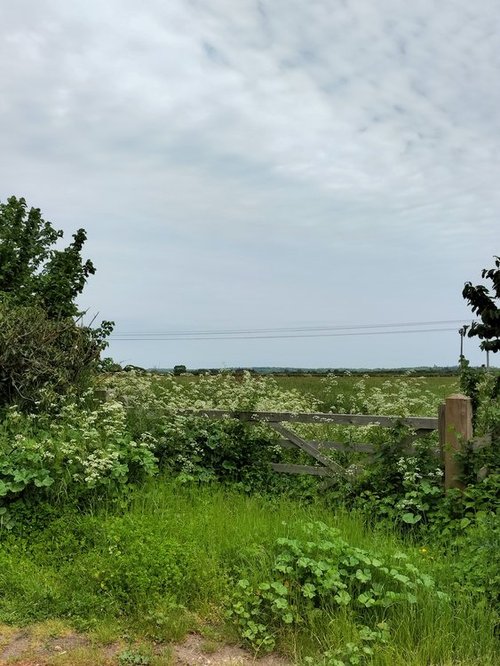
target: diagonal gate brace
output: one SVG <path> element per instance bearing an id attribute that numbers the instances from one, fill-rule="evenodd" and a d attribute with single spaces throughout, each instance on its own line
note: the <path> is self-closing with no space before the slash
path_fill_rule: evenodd
<path id="1" fill-rule="evenodd" d="M 304 440 L 294 433 L 283 426 L 279 423 L 273 422 L 268 425 L 289 441 L 312 457 L 317 461 L 327 468 L 331 476 L 336 475 L 340 475 L 344 477 L 348 476 L 346 470 L 340 465 L 326 456 L 322 455 L 314 445 Z"/>

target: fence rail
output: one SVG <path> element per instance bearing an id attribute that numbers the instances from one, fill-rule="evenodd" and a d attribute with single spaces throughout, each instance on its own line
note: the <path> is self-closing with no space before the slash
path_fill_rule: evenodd
<path id="1" fill-rule="evenodd" d="M 210 409 L 203 410 L 183 410 L 177 413 L 182 415 L 203 416 L 216 419 L 232 418 L 248 422 L 280 423 L 284 422 L 310 424 L 332 424 L 361 426 L 375 424 L 385 427 L 391 427 L 399 423 L 406 425 L 418 431 L 433 431 L 438 429 L 439 419 L 432 417 L 402 417 L 382 415 L 362 415 L 327 413 L 295 412 L 271 412 L 237 411 Z"/>
<path id="2" fill-rule="evenodd" d="M 437 417 L 402 417 L 382 415 L 362 415 L 327 413 L 313 413 L 237 411 L 214 409 L 192 410 L 183 410 L 176 413 L 181 415 L 219 419 L 235 419 L 249 423 L 266 423 L 281 436 L 279 443 L 283 448 L 296 448 L 303 451 L 316 461 L 317 465 L 297 465 L 285 463 L 271 463 L 271 467 L 278 473 L 305 474 L 329 477 L 341 476 L 350 477 L 351 473 L 321 451 L 329 449 L 365 453 L 374 453 L 373 445 L 366 443 L 353 443 L 306 441 L 284 426 L 283 423 L 295 423 L 323 425 L 333 424 L 363 426 L 374 424 L 389 428 L 399 424 L 408 426 L 414 430 L 416 438 L 434 431 L 439 431 L 439 444 L 434 453 L 443 460 L 445 469 L 444 481 L 445 488 L 462 487 L 459 477 L 460 473 L 459 464 L 455 454 L 462 449 L 465 443 L 471 443 L 475 449 L 488 445 L 488 436 L 473 441 L 472 436 L 472 411 L 470 398 L 457 394 L 447 398 L 444 404 L 440 405 Z M 410 438 L 402 449 L 404 453 L 411 453 L 414 449 Z"/>

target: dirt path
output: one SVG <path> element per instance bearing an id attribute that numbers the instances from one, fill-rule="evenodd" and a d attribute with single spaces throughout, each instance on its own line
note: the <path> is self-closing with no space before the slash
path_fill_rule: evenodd
<path id="1" fill-rule="evenodd" d="M 0 666 L 251 666 L 291 666 L 291 663 L 276 655 L 269 655 L 257 660 L 248 652 L 238 647 L 224 645 L 208 640 L 197 634 L 190 634 L 183 643 L 172 645 L 127 645 L 123 643 L 113 643 L 109 645 L 97 645 L 86 636 L 67 631 L 59 635 L 42 635 L 31 629 L 22 630 L 3 627 L 0 630 Z"/>

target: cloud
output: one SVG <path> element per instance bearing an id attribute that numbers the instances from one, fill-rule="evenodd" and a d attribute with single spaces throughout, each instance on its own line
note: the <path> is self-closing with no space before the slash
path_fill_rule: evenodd
<path id="1" fill-rule="evenodd" d="M 251 316 L 272 317 L 272 298 L 279 298 L 287 318 L 299 303 L 306 321 L 326 298 L 326 287 L 312 297 L 314 271 L 320 264 L 327 275 L 319 280 L 327 284 L 348 274 L 349 289 L 359 299 L 364 287 L 351 273 L 370 271 L 376 284 L 406 281 L 405 267 L 445 282 L 450 271 L 458 284 L 471 276 L 464 273 L 495 253 L 500 202 L 497 184 L 500 162 L 500 53 L 494 28 L 500 18 L 497 0 L 409 3 L 404 0 L 342 0 L 233 0 L 107 1 L 20 0 L 0 7 L 0 124 L 7 129 L 0 137 L 2 200 L 12 192 L 27 195 L 69 230 L 81 224 L 89 229 L 89 251 L 98 256 L 102 274 L 141 283 L 152 297 L 140 304 L 141 316 L 156 321 L 159 283 L 173 284 L 176 275 L 159 258 L 165 252 L 178 271 L 196 256 L 195 279 L 183 283 L 177 312 L 182 313 L 181 301 L 201 302 L 195 283 L 217 262 L 218 268 L 210 279 L 215 312 L 234 309 L 224 292 L 224 284 L 236 285 L 249 299 L 253 274 L 275 262 L 286 272 L 286 262 L 300 251 L 305 273 L 284 285 L 271 270 L 271 286 L 259 283 L 261 316 L 256 306 Z M 99 285 L 89 293 L 108 307 L 117 302 L 116 287 Z M 134 249 L 161 262 L 148 278 Z M 342 300 L 343 312 L 358 317 L 348 298 Z M 112 252 L 129 257 L 129 274 Z M 419 297 L 433 288 L 424 281 Z M 405 290 L 400 285 L 395 296 L 401 301 Z"/>

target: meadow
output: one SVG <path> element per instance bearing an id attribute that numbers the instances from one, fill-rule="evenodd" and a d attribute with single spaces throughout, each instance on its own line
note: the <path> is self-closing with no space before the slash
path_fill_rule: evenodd
<path id="1" fill-rule="evenodd" d="M 255 376 L 255 381 L 267 380 L 276 384 L 278 388 L 286 392 L 296 392 L 307 398 L 314 400 L 318 409 L 328 411 L 339 394 L 353 398 L 360 390 L 372 392 L 385 390 L 397 387 L 403 383 L 411 389 L 435 396 L 432 407 L 460 389 L 459 375 L 419 375 L 417 371 L 412 370 L 400 375 L 366 374 L 319 375 L 311 374 L 283 374 Z M 180 385 L 188 385 L 199 381 L 199 376 L 186 374 L 174 378 Z M 332 391 L 332 378 L 334 378 L 335 391 Z M 242 375 L 235 377 L 241 381 Z"/>
<path id="2" fill-rule="evenodd" d="M 275 380 L 283 390 L 296 390 L 306 395 L 312 396 L 322 403 L 326 403 L 328 397 L 325 393 L 325 378 L 312 375 L 275 376 Z M 430 376 L 420 377 L 417 372 L 411 372 L 405 377 L 408 382 L 431 392 L 441 401 L 459 389 L 459 376 Z M 361 377 L 357 375 L 347 376 L 343 375 L 337 377 L 339 391 L 345 394 L 352 394 L 356 392 L 356 388 L 361 378 L 369 389 L 377 388 L 382 389 L 385 382 L 393 383 L 394 377 L 379 375 L 368 375 Z M 400 379 L 405 376 L 401 375 Z"/>
<path id="3" fill-rule="evenodd" d="M 289 460 L 265 425 L 246 425 L 230 419 L 217 422 L 178 414 L 184 409 L 307 411 L 326 409 L 339 412 L 434 416 L 441 399 L 458 388 L 454 378 L 382 377 L 235 377 L 228 374 L 193 378 L 120 373 L 103 377 L 83 394 L 67 397 L 37 413 L 25 414 L 13 406 L 4 411 L 0 432 L 0 528 L 0 652 L 10 663 L 160 665 L 189 662 L 176 661 L 176 647 L 189 636 L 200 636 L 199 663 L 209 663 L 224 645 L 239 645 L 260 659 L 270 652 L 289 664 L 325 666 L 411 664 L 498 664 L 499 527 L 497 467 L 480 483 L 470 483 L 465 492 L 443 493 L 440 463 L 429 453 L 436 441 L 423 438 L 410 458 L 401 453 L 408 431 L 366 428 L 359 435 L 373 443 L 377 455 L 354 477 L 322 492 L 317 478 L 277 475 L 269 469 L 269 460 Z M 477 410 L 476 427 L 487 431 L 496 417 L 497 401 L 486 401 Z M 78 649 L 55 652 L 42 647 L 49 637 L 61 643 L 66 635 L 77 636 Z M 19 631 L 31 637 L 23 650 L 9 654 L 8 637 Z M 351 439 L 350 428 L 331 426 L 323 436 Z M 471 479 L 484 460 L 466 460 Z M 308 437 L 319 427 L 300 426 Z"/>

